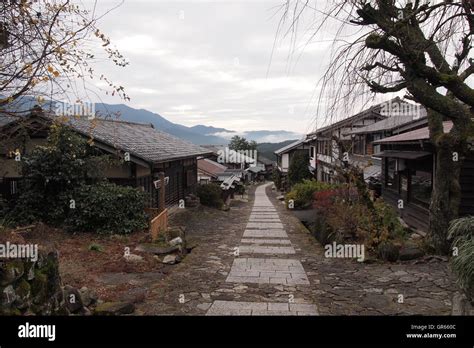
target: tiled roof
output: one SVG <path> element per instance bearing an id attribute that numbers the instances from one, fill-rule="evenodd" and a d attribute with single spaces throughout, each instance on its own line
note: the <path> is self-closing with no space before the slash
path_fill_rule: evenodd
<path id="1" fill-rule="evenodd" d="M 316 135 L 331 129 L 336 129 L 340 127 L 355 121 L 359 119 L 363 119 L 370 115 L 374 114 L 378 115 L 381 119 L 388 117 L 388 115 L 382 115 L 381 110 L 385 105 L 389 105 L 391 103 L 399 103 L 403 101 L 399 97 L 395 97 L 395 98 L 389 101 L 383 102 L 379 104 L 371 106 L 371 107 L 360 112 L 354 115 L 352 115 L 343 119 L 318 129 L 314 132 L 309 134 L 308 136 Z"/>
<path id="2" fill-rule="evenodd" d="M 418 129 L 408 132 L 393 136 L 379 140 L 374 142 L 374 144 L 380 144 L 393 143 L 424 140 L 429 140 L 429 127 L 424 128 Z M 453 125 L 451 121 L 443 122 L 444 133 L 449 133 Z"/>
<path id="3" fill-rule="evenodd" d="M 412 104 L 405 101 L 398 97 L 395 98 L 373 106 L 356 114 L 333 123 L 323 127 L 308 135 L 309 136 L 320 134 L 328 130 L 339 128 L 358 120 L 366 118 L 368 116 L 375 115 L 382 119 L 390 118 L 394 117 L 401 116 L 400 112 L 404 112 L 403 116 L 408 114 L 405 113 L 413 112 L 413 115 L 419 117 L 426 117 L 426 110 L 418 104 Z M 384 110 L 391 107 L 395 109 L 388 110 Z M 403 105 L 407 110 L 403 111 Z M 358 129 L 353 131 L 355 132 L 359 130 Z M 347 134 L 353 134 L 352 132 Z"/>
<path id="4" fill-rule="evenodd" d="M 0 127 L 6 126 L 8 124 L 14 122 L 14 121 L 20 119 L 17 117 L 11 116 L 0 112 Z"/>
<path id="5" fill-rule="evenodd" d="M 210 151 L 161 131 L 154 129 L 151 124 L 144 124 L 112 120 L 106 120 L 98 118 L 91 120 L 84 118 L 78 118 L 72 117 L 64 123 L 68 125 L 80 133 L 90 137 L 115 148 L 129 153 L 148 162 L 156 163 L 205 155 L 210 153 Z"/>
<path id="6" fill-rule="evenodd" d="M 285 153 L 293 149 L 298 147 L 306 142 L 306 139 L 301 139 L 303 140 L 299 140 L 292 143 L 273 152 L 278 155 L 284 153 Z"/>
<path id="7" fill-rule="evenodd" d="M 228 168 L 223 165 L 209 159 L 199 159 L 198 162 L 198 170 L 200 170 L 206 173 L 217 177 L 217 175 L 224 172 Z"/>
<path id="8" fill-rule="evenodd" d="M 362 134 L 378 132 L 391 130 L 401 125 L 412 121 L 415 116 L 392 116 L 385 119 L 367 126 L 365 127 L 358 128 L 346 134 L 350 134 L 348 135 L 355 134 Z"/>

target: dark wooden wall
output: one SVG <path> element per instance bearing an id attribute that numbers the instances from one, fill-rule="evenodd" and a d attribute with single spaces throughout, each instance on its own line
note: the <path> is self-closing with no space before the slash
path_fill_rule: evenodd
<path id="1" fill-rule="evenodd" d="M 465 160 L 461 172 L 460 179 L 460 183 L 462 191 L 460 210 L 460 216 L 474 215 L 474 154 Z"/>

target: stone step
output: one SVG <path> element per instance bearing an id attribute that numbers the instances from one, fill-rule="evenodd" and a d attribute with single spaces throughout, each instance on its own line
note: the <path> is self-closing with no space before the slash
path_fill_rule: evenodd
<path id="1" fill-rule="evenodd" d="M 295 254 L 295 251 L 293 247 L 289 246 L 271 246 L 251 245 L 243 245 L 239 247 L 239 253 L 242 254 Z"/>
<path id="2" fill-rule="evenodd" d="M 217 300 L 213 302 L 206 315 L 211 316 L 231 315 L 232 316 L 255 316 L 278 315 L 278 316 L 311 315 L 318 316 L 318 311 L 316 305 L 310 304 L 305 304 L 270 302 L 255 302 L 233 301 L 227 301 Z"/>
<path id="3" fill-rule="evenodd" d="M 264 238 L 288 238 L 288 236 L 284 229 L 276 229 L 256 230 L 250 230 L 250 229 L 244 231 L 243 237 L 248 237 L 257 238 L 261 237 Z"/>
<path id="4" fill-rule="evenodd" d="M 246 228 L 249 229 L 283 229 L 283 226 L 281 222 L 269 222 L 261 223 L 249 222 Z"/>
<path id="5" fill-rule="evenodd" d="M 274 239 L 265 239 L 245 238 L 241 240 L 241 243 L 257 244 L 260 245 L 265 244 L 286 245 L 291 245 L 291 241 L 290 240 Z"/>
<path id="6" fill-rule="evenodd" d="M 266 259 L 258 258 L 236 258 L 234 261 L 229 274 L 225 282 L 242 283 L 275 284 L 292 285 L 308 285 L 310 284 L 300 260 L 290 259 L 280 259 L 270 258 Z"/>

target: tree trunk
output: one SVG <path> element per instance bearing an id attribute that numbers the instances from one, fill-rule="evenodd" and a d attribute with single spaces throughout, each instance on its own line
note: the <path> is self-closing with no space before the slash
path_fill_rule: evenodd
<path id="1" fill-rule="evenodd" d="M 460 157 L 458 162 L 453 161 L 454 146 L 448 141 L 442 141 L 442 144 L 438 143 L 436 158 L 436 164 L 433 193 L 430 208 L 430 238 L 437 252 L 444 254 L 449 253 L 449 243 L 447 239 L 448 229 L 450 221 L 458 216 L 458 212 L 461 198 L 461 190 L 459 182 L 461 163 L 462 159 Z"/>
<path id="2" fill-rule="evenodd" d="M 449 225 L 452 220 L 458 217 L 459 209 L 461 198 L 460 174 L 466 151 L 466 131 L 468 128 L 469 119 L 455 121 L 453 128 L 448 134 L 444 134 L 443 129 L 443 121 L 440 115 L 429 110 L 429 123 L 431 140 L 436 149 L 436 159 L 434 181 L 434 185 L 430 209 L 430 238 L 433 245 L 437 252 L 443 254 L 448 254 L 450 247 L 450 243 L 447 238 Z"/>

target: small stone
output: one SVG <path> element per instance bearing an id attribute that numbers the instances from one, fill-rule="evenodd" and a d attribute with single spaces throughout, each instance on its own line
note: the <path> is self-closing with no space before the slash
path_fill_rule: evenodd
<path id="1" fill-rule="evenodd" d="M 197 308 L 202 310 L 207 311 L 210 307 L 213 304 L 211 303 L 204 303 L 197 305 Z"/>
<path id="2" fill-rule="evenodd" d="M 125 302 L 106 302 L 97 306 L 94 312 L 95 315 L 110 316 L 112 316 L 124 314 L 131 314 L 135 311 L 135 307 L 133 303 Z"/>
<path id="3" fill-rule="evenodd" d="M 401 248 L 400 251 L 399 255 L 399 259 L 403 261 L 413 260 L 422 257 L 424 254 L 424 252 L 416 246 L 409 245 Z"/>
<path id="4" fill-rule="evenodd" d="M 163 264 L 177 264 L 175 263 L 179 262 L 178 257 L 175 255 L 166 255 L 162 261 Z"/>
<path id="5" fill-rule="evenodd" d="M 410 239 L 413 240 L 417 240 L 422 239 L 422 236 L 418 235 L 420 234 L 414 233 L 410 235 Z"/>
<path id="6" fill-rule="evenodd" d="M 171 246 L 174 246 L 183 244 L 183 241 L 181 237 L 177 237 L 169 241 L 169 243 L 167 243 Z"/>
<path id="7" fill-rule="evenodd" d="M 421 278 L 409 275 L 406 276 L 402 277 L 401 276 L 400 281 L 401 281 L 405 283 L 410 283 L 418 281 Z"/>
<path id="8" fill-rule="evenodd" d="M 96 303 L 97 301 L 97 295 L 86 287 L 82 287 L 79 291 L 81 295 L 81 300 L 82 298 L 83 305 L 87 307 Z"/>
<path id="9" fill-rule="evenodd" d="M 388 294 L 397 294 L 400 292 L 397 289 L 391 288 L 384 291 L 386 292 L 383 293 Z"/>
<path id="10" fill-rule="evenodd" d="M 203 298 L 207 300 L 211 300 L 211 295 L 207 293 L 201 293 L 202 298 Z"/>
<path id="11" fill-rule="evenodd" d="M 379 288 L 367 288 L 369 289 L 364 289 L 365 292 L 370 293 L 382 294 L 383 293 L 383 289 Z"/>
<path id="12" fill-rule="evenodd" d="M 248 288 L 248 286 L 243 285 L 239 285 L 235 287 L 234 288 L 235 292 L 240 293 L 246 292 L 244 291 L 247 290 Z"/>

